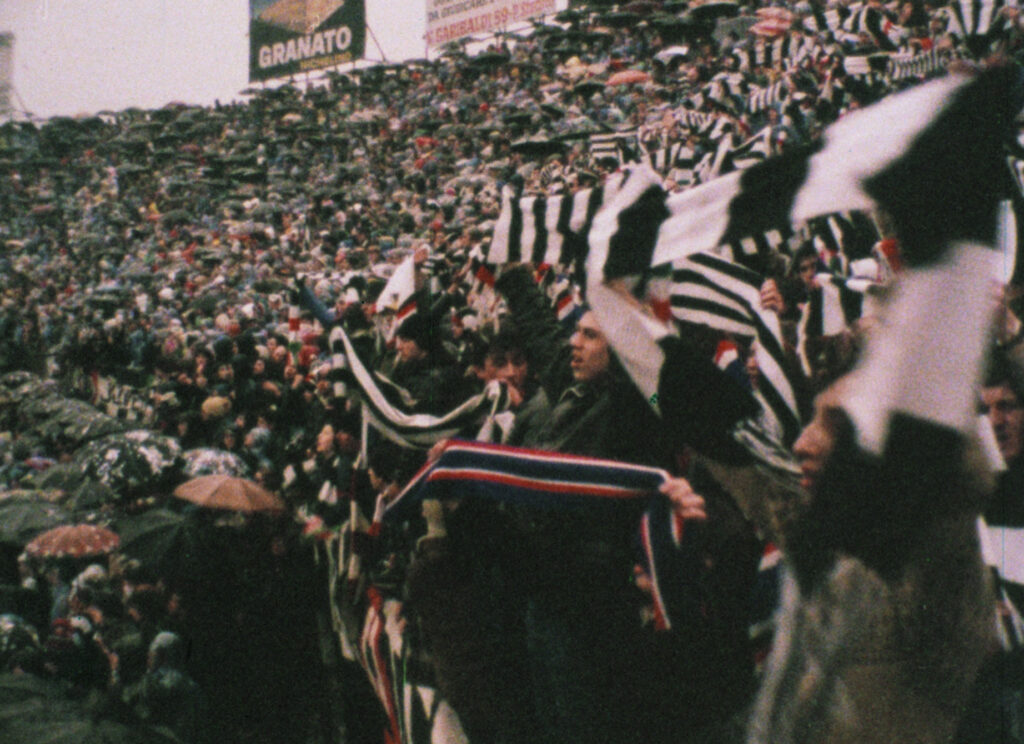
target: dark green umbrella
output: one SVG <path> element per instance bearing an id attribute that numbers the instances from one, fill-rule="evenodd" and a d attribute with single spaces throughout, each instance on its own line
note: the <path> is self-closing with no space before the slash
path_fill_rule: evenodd
<path id="1" fill-rule="evenodd" d="M 178 226 L 195 222 L 195 217 L 187 211 L 180 209 L 165 212 L 161 217 L 161 221 L 164 226 L 171 227 Z"/>
<path id="2" fill-rule="evenodd" d="M 43 693 L 20 701 L 0 704 L 0 740 L 7 744 L 170 744 L 183 742 L 164 728 L 155 728 L 147 726 L 129 726 L 106 719 L 94 720 L 80 702 L 65 698 L 58 687 L 54 693 Z"/>
<path id="3" fill-rule="evenodd" d="M 508 125 L 513 127 L 518 126 L 524 126 L 532 122 L 533 114 L 529 112 L 516 112 L 503 117 L 503 121 Z"/>
<path id="4" fill-rule="evenodd" d="M 79 487 L 87 478 L 78 467 L 70 463 L 59 463 L 38 474 L 33 474 L 30 479 L 32 487 L 39 489 L 54 489 L 70 493 Z"/>
<path id="5" fill-rule="evenodd" d="M 36 381 L 42 381 L 42 378 L 30 372 L 22 370 L 15 371 L 0 375 L 0 386 L 12 389 L 17 388 L 26 383 Z"/>
<path id="6" fill-rule="evenodd" d="M 159 508 L 117 518 L 112 527 L 121 538 L 119 552 L 128 557 L 137 559 L 145 566 L 164 576 L 190 574 L 201 568 L 203 524 L 192 514 L 184 514 L 166 509 Z"/>
<path id="7" fill-rule="evenodd" d="M 624 28 L 636 24 L 640 19 L 640 15 L 632 12 L 618 11 L 614 11 L 600 16 L 601 22 L 608 26 L 616 28 Z"/>
<path id="8" fill-rule="evenodd" d="M 714 0 L 690 8 L 686 12 L 685 16 L 701 22 L 712 21 L 718 18 L 736 17 L 739 13 L 739 4 L 734 0 Z"/>
<path id="9" fill-rule="evenodd" d="M 101 510 L 110 505 L 118 503 L 121 499 L 118 493 L 109 486 L 92 479 L 86 479 L 78 484 L 73 490 L 69 498 L 70 507 L 78 514 Z"/>
<path id="10" fill-rule="evenodd" d="M 38 535 L 52 528 L 72 521 L 71 515 L 61 507 L 43 500 L 32 500 L 24 498 L 9 498 L 0 500 L 0 543 L 22 547 Z"/>
<path id="11" fill-rule="evenodd" d="M 555 15 L 555 20 L 564 23 L 570 23 L 587 17 L 587 13 L 578 9 L 569 8 L 569 9 L 564 10 Z"/>

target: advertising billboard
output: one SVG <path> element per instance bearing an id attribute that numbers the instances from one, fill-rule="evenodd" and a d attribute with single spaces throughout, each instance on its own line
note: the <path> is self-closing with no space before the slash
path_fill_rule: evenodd
<path id="1" fill-rule="evenodd" d="M 364 54 L 366 33 L 364 0 L 250 0 L 250 81 L 260 81 L 334 66 L 361 58 Z"/>
<path id="2" fill-rule="evenodd" d="M 556 0 L 427 0 L 426 11 L 426 39 L 428 46 L 435 47 L 478 32 L 491 32 L 512 24 L 540 15 L 556 12 Z"/>

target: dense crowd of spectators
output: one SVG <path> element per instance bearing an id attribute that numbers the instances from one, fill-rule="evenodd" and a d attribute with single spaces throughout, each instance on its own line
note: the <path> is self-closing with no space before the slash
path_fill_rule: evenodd
<path id="1" fill-rule="evenodd" d="M 599 185 L 629 158 L 648 162 L 675 192 L 818 138 L 824 126 L 892 91 L 944 71 L 945 61 L 971 52 L 951 27 L 951 11 L 928 2 L 868 2 L 829 9 L 807 2 L 769 8 L 639 1 L 624 8 L 573 8 L 524 34 L 502 36 L 474 56 L 451 44 L 437 58 L 328 74 L 325 83 L 253 90 L 246 101 L 206 108 L 181 105 L 0 125 L 0 371 L 29 370 L 113 414 L 177 439 L 184 450 L 207 448 L 237 454 L 246 475 L 283 496 L 330 569 L 332 615 L 346 659 L 339 673 L 346 741 L 426 741 L 393 708 L 401 703 L 365 642 L 366 616 L 395 606 L 388 655 L 401 654 L 409 679 L 438 689 L 454 714 L 443 734 L 475 742 L 737 741 L 755 682 L 756 658 L 749 642 L 750 606 L 767 543 L 779 542 L 796 489 L 779 485 L 772 516 L 760 523 L 736 485 L 661 433 L 661 425 L 620 366 L 578 293 L 572 266 L 488 266 L 488 247 L 506 186 L 516 194 L 563 195 Z M 508 396 L 510 414 L 487 419 L 488 441 L 666 468 L 673 476 L 664 487 L 681 522 L 703 524 L 693 611 L 683 626 L 660 632 L 650 610 L 650 577 L 634 566 L 637 511 L 554 514 L 476 503 L 425 505 L 423 514 L 382 537 L 366 526 L 428 459 L 426 448 L 405 447 L 365 425 L 356 384 L 339 382 L 333 329 L 337 325 L 411 413 L 441 416 L 497 381 Z M 203 644 L 195 622 L 175 625 L 173 592 L 155 577 L 140 583 L 115 562 L 114 571 L 91 567 L 76 577 L 54 568 L 52 609 L 30 619 L 47 629 L 4 660 L 9 669 L 63 678 L 76 694 L 101 690 L 107 716 L 170 727 L 182 741 L 220 740 L 225 725 L 239 741 L 285 741 L 215 714 L 188 672 L 183 644 Z M 876 280 L 892 269 L 892 239 L 832 245 L 799 231 L 770 249 L 762 297 L 792 331 L 817 272 L 848 276 L 854 259 L 869 259 Z M 0 486 L 30 488 L 48 463 L 67 461 L 81 441 L 41 440 L 11 424 L 0 440 Z M 997 503 L 1005 525 L 1019 518 L 1020 422 L 1000 420 L 995 432 L 1008 465 Z M 856 335 L 849 331 L 823 352 L 807 390 L 849 366 Z M 748 339 L 732 338 L 742 359 L 734 384 L 756 396 L 759 372 Z M 985 396 L 985 406 L 1008 416 L 1021 409 L 1019 381 L 1011 371 L 988 387 L 1006 387 L 1009 402 Z M 992 38 L 1016 50 L 1016 12 L 1008 9 Z M 411 281 L 398 303 L 384 292 L 390 278 L 408 268 Z M 356 544 L 342 566 L 336 548 L 340 533 Z M 709 357 L 722 338 L 693 330 Z M 1001 341 L 1012 344 L 1019 332 L 1009 311 Z M 365 695 L 355 661 L 367 671 L 377 697 Z M 637 83 L 606 84 L 623 71 L 638 71 Z M 189 611 L 200 617 L 202 597 L 191 587 Z M 482 419 L 459 435 L 481 437 Z M 910 74 L 891 60 L 917 60 Z"/>

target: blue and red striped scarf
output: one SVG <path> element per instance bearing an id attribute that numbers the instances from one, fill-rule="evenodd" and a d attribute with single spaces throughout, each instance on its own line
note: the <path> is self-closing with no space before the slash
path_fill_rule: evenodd
<path id="1" fill-rule="evenodd" d="M 671 476 L 663 469 L 591 457 L 453 439 L 437 460 L 424 466 L 384 511 L 383 521 L 400 521 L 414 514 L 417 506 L 425 499 L 480 497 L 509 504 L 549 510 L 615 508 L 626 503 L 647 502 L 647 509 L 639 526 L 641 561 L 652 580 L 655 620 L 657 629 L 671 629 L 673 620 L 694 611 L 692 593 L 686 591 L 699 567 L 698 552 L 685 540 L 686 526 L 657 489 Z"/>

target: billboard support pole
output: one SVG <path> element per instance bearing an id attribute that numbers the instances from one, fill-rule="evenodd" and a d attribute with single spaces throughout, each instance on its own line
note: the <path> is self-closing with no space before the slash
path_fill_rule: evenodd
<path id="1" fill-rule="evenodd" d="M 384 62 L 388 62 L 387 57 L 376 36 L 369 24 L 366 24 L 366 29 L 378 50 Z"/>

